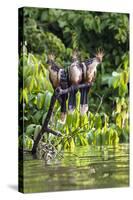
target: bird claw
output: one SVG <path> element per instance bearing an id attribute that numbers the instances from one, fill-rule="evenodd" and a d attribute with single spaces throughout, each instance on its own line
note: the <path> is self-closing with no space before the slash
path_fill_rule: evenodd
<path id="1" fill-rule="evenodd" d="M 65 124 L 66 120 L 66 118 L 67 114 L 63 112 L 61 112 L 60 121 L 61 124 Z"/>
<path id="2" fill-rule="evenodd" d="M 71 86 L 71 91 L 73 91 L 78 88 L 74 85 Z"/>
<path id="3" fill-rule="evenodd" d="M 88 104 L 83 104 L 85 105 L 81 105 L 80 108 L 80 112 L 81 116 L 85 115 L 87 113 L 88 109 Z"/>
<path id="4" fill-rule="evenodd" d="M 70 115 L 74 113 L 75 107 L 74 107 L 71 105 L 69 105 L 69 109 L 68 112 Z"/>
<path id="5" fill-rule="evenodd" d="M 61 90 L 61 87 L 57 87 L 55 90 L 55 95 L 58 96 Z"/>

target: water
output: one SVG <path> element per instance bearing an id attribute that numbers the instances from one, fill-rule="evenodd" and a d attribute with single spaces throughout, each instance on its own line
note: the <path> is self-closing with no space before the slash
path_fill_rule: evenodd
<path id="1" fill-rule="evenodd" d="M 60 154 L 53 160 L 47 163 L 43 160 L 33 159 L 32 155 L 28 154 L 25 154 L 24 167 L 24 193 L 39 192 L 57 191 L 70 190 L 89 189 L 94 188 L 104 188 L 121 187 L 125 187 L 129 186 L 129 147 L 127 144 L 123 144 L 116 147 L 108 146 L 110 147 L 97 147 L 93 146 L 81 147 L 76 148 L 74 152 L 63 152 Z"/>

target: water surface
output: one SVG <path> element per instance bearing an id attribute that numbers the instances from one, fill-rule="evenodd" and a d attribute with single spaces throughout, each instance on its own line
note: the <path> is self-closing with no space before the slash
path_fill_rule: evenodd
<path id="1" fill-rule="evenodd" d="M 47 163 L 43 160 L 39 160 L 34 158 L 29 154 L 25 154 L 24 159 L 24 193 L 39 192 L 57 191 L 70 190 L 89 189 L 94 188 L 104 188 L 121 187 L 125 187 L 129 186 L 129 146 L 126 144 L 122 144 L 116 147 L 111 146 L 105 147 L 88 146 L 86 147 L 77 147 L 74 152 L 62 152 L 53 160 Z"/>

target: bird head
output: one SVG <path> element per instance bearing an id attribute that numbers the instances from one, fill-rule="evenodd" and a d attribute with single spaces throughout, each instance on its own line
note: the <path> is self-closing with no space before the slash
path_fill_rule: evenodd
<path id="1" fill-rule="evenodd" d="M 51 54 L 48 55 L 48 60 L 50 61 L 54 61 L 55 59 L 55 55 L 51 53 Z"/>
<path id="2" fill-rule="evenodd" d="M 72 56 L 72 60 L 75 61 L 77 61 L 79 57 L 79 53 L 77 49 L 76 49 L 74 50 L 73 51 Z"/>
<path id="3" fill-rule="evenodd" d="M 47 60 L 46 65 L 47 63 L 46 68 L 50 69 L 49 68 L 50 66 L 54 64 L 55 59 L 55 55 L 51 53 L 49 55 L 48 53 Z"/>
<path id="4" fill-rule="evenodd" d="M 101 63 L 104 55 L 104 50 L 99 48 L 96 52 L 95 56 L 99 62 L 100 63 Z"/>

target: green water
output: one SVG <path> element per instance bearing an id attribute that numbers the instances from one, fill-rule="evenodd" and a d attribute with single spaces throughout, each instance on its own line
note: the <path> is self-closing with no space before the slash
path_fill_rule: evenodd
<path id="1" fill-rule="evenodd" d="M 85 147 L 80 147 L 76 148 L 74 152 L 62 152 L 53 160 L 47 163 L 43 160 L 34 159 L 31 154 L 25 154 L 24 167 L 24 193 L 39 192 L 57 191 L 70 190 L 89 189 L 94 188 L 100 188 L 121 187 L 125 187 L 129 186 L 129 147 L 127 144 L 123 144 L 116 147 L 108 146 L 110 147 L 97 147 L 93 146 Z"/>

